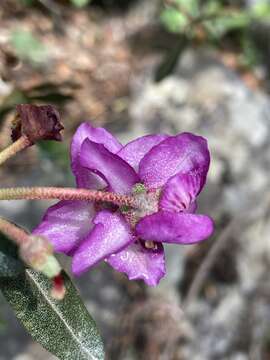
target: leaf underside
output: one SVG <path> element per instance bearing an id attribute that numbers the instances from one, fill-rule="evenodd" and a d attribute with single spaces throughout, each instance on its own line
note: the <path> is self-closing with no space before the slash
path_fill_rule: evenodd
<path id="1" fill-rule="evenodd" d="M 47 277 L 40 273 L 29 269 L 25 270 L 19 260 L 3 251 L 0 257 L 1 264 L 6 263 L 2 270 L 0 265 L 0 289 L 15 313 L 17 317 L 34 339 L 50 352 L 55 355 L 60 359 L 67 360 L 103 360 L 105 356 L 102 341 L 94 321 L 85 307 L 78 293 L 67 274 L 63 273 L 64 282 L 67 290 L 65 297 L 62 301 L 57 301 L 50 296 L 50 291 L 52 283 Z"/>

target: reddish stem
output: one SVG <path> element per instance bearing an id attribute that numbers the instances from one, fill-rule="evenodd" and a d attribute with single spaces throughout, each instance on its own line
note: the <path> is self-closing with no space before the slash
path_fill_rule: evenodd
<path id="1" fill-rule="evenodd" d="M 20 187 L 18 188 L 4 188 L 0 189 L 0 200 L 14 200 L 25 199 L 34 200 L 49 199 L 72 200 L 83 200 L 95 202 L 107 202 L 115 204 L 120 206 L 127 205 L 125 206 L 135 207 L 135 200 L 133 196 L 122 195 L 109 192 L 94 190 L 81 189 L 69 188 L 45 187 L 30 187 L 28 188 Z"/>
<path id="2" fill-rule="evenodd" d="M 0 232 L 1 232 L 6 236 L 12 240 L 18 245 L 21 245 L 27 242 L 28 242 L 29 236 L 29 234 L 24 230 L 20 228 L 14 224 L 2 218 L 0 218 Z"/>

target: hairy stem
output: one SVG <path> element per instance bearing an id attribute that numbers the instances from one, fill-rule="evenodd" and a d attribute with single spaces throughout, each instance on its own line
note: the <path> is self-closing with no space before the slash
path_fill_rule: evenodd
<path id="1" fill-rule="evenodd" d="M 29 238 L 29 234 L 26 231 L 12 223 L 2 218 L 0 218 L 0 232 L 1 232 L 6 236 L 9 238 L 18 245 L 22 245 L 22 244 L 27 242 Z"/>
<path id="2" fill-rule="evenodd" d="M 1 165 L 7 160 L 12 157 L 17 153 L 21 151 L 31 145 L 31 142 L 24 136 L 22 136 L 12 144 L 7 147 L 7 148 L 0 152 L 0 165 Z"/>
<path id="3" fill-rule="evenodd" d="M 107 202 L 115 204 L 120 206 L 124 205 L 132 207 L 135 207 L 135 199 L 131 196 L 116 194 L 111 192 L 107 192 L 95 190 L 80 189 L 72 188 L 43 187 L 42 187 L 20 187 L 16 188 L 4 188 L 0 189 L 0 200 L 17 200 L 22 199 L 37 200 L 48 199 L 71 200 L 83 200 L 95 202 Z"/>
<path id="4" fill-rule="evenodd" d="M 61 268 L 57 260 L 53 254 L 53 249 L 51 245 L 46 238 L 41 237 L 30 234 L 16 225 L 0 217 L 0 232 L 2 233 L 14 242 L 18 246 L 21 259 L 29 266 L 35 270 L 39 271 L 48 277 L 54 279 L 54 278 L 61 279 Z M 58 299 L 63 298 L 65 291 L 64 285 L 62 283 L 61 292 L 56 293 Z M 54 292 L 54 286 L 54 282 L 52 292 Z"/>

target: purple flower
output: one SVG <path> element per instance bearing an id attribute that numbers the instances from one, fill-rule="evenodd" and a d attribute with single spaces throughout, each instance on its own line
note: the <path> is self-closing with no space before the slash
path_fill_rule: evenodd
<path id="1" fill-rule="evenodd" d="M 194 214 L 196 207 L 196 198 L 204 186 L 210 162 L 210 157 L 205 138 L 188 133 L 183 133 L 175 136 L 161 135 L 150 135 L 139 138 L 123 146 L 109 133 L 105 129 L 92 127 L 89 123 L 82 123 L 74 136 L 71 147 L 72 170 L 75 176 L 78 188 L 101 189 L 123 195 L 132 195 L 135 199 L 136 207 L 132 208 L 82 201 L 61 201 L 48 209 L 40 225 L 35 229 L 34 233 L 46 236 L 52 243 L 57 251 L 72 256 L 72 270 L 77 276 L 102 260 L 104 260 L 117 270 L 126 273 L 130 279 L 143 279 L 148 285 L 155 286 L 165 274 L 165 259 L 162 243 L 191 244 L 205 239 L 213 233 L 213 222 L 208 216 Z"/>

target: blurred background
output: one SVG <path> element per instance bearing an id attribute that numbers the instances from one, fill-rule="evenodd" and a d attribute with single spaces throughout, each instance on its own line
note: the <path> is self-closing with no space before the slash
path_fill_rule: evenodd
<path id="1" fill-rule="evenodd" d="M 184 131 L 190 131 L 205 136 L 209 142 L 212 159 L 207 185 L 199 200 L 199 212 L 206 213 L 215 218 L 216 230 L 214 236 L 202 244 L 185 247 L 171 245 L 166 248 L 167 264 L 167 275 L 157 288 L 148 288 L 140 282 L 129 282 L 124 275 L 115 272 L 104 263 L 75 281 L 85 303 L 101 330 L 106 346 L 107 358 L 111 360 L 248 360 L 270 360 L 270 230 L 269 184 L 270 156 L 270 60 L 270 1 L 264 0 L 59 0 L 2 0 L 0 10 L 0 144 L 2 149 L 10 143 L 10 124 L 14 116 L 14 106 L 19 103 L 54 104 L 59 109 L 65 128 L 64 143 L 45 142 L 24 152 L 3 166 L 0 171 L 1 186 L 38 185 L 72 186 L 74 182 L 69 166 L 69 142 L 76 128 L 82 121 L 89 121 L 96 126 L 104 126 L 124 143 L 138 136 L 155 132 L 174 134 Z M 0 295 L 0 360 L 50 360 L 55 358 L 31 340 Z M 32 230 L 39 222 L 49 202 L 20 201 L 9 202 L 1 201 L 0 214 Z M 63 260 L 68 269 L 68 259 Z"/>

